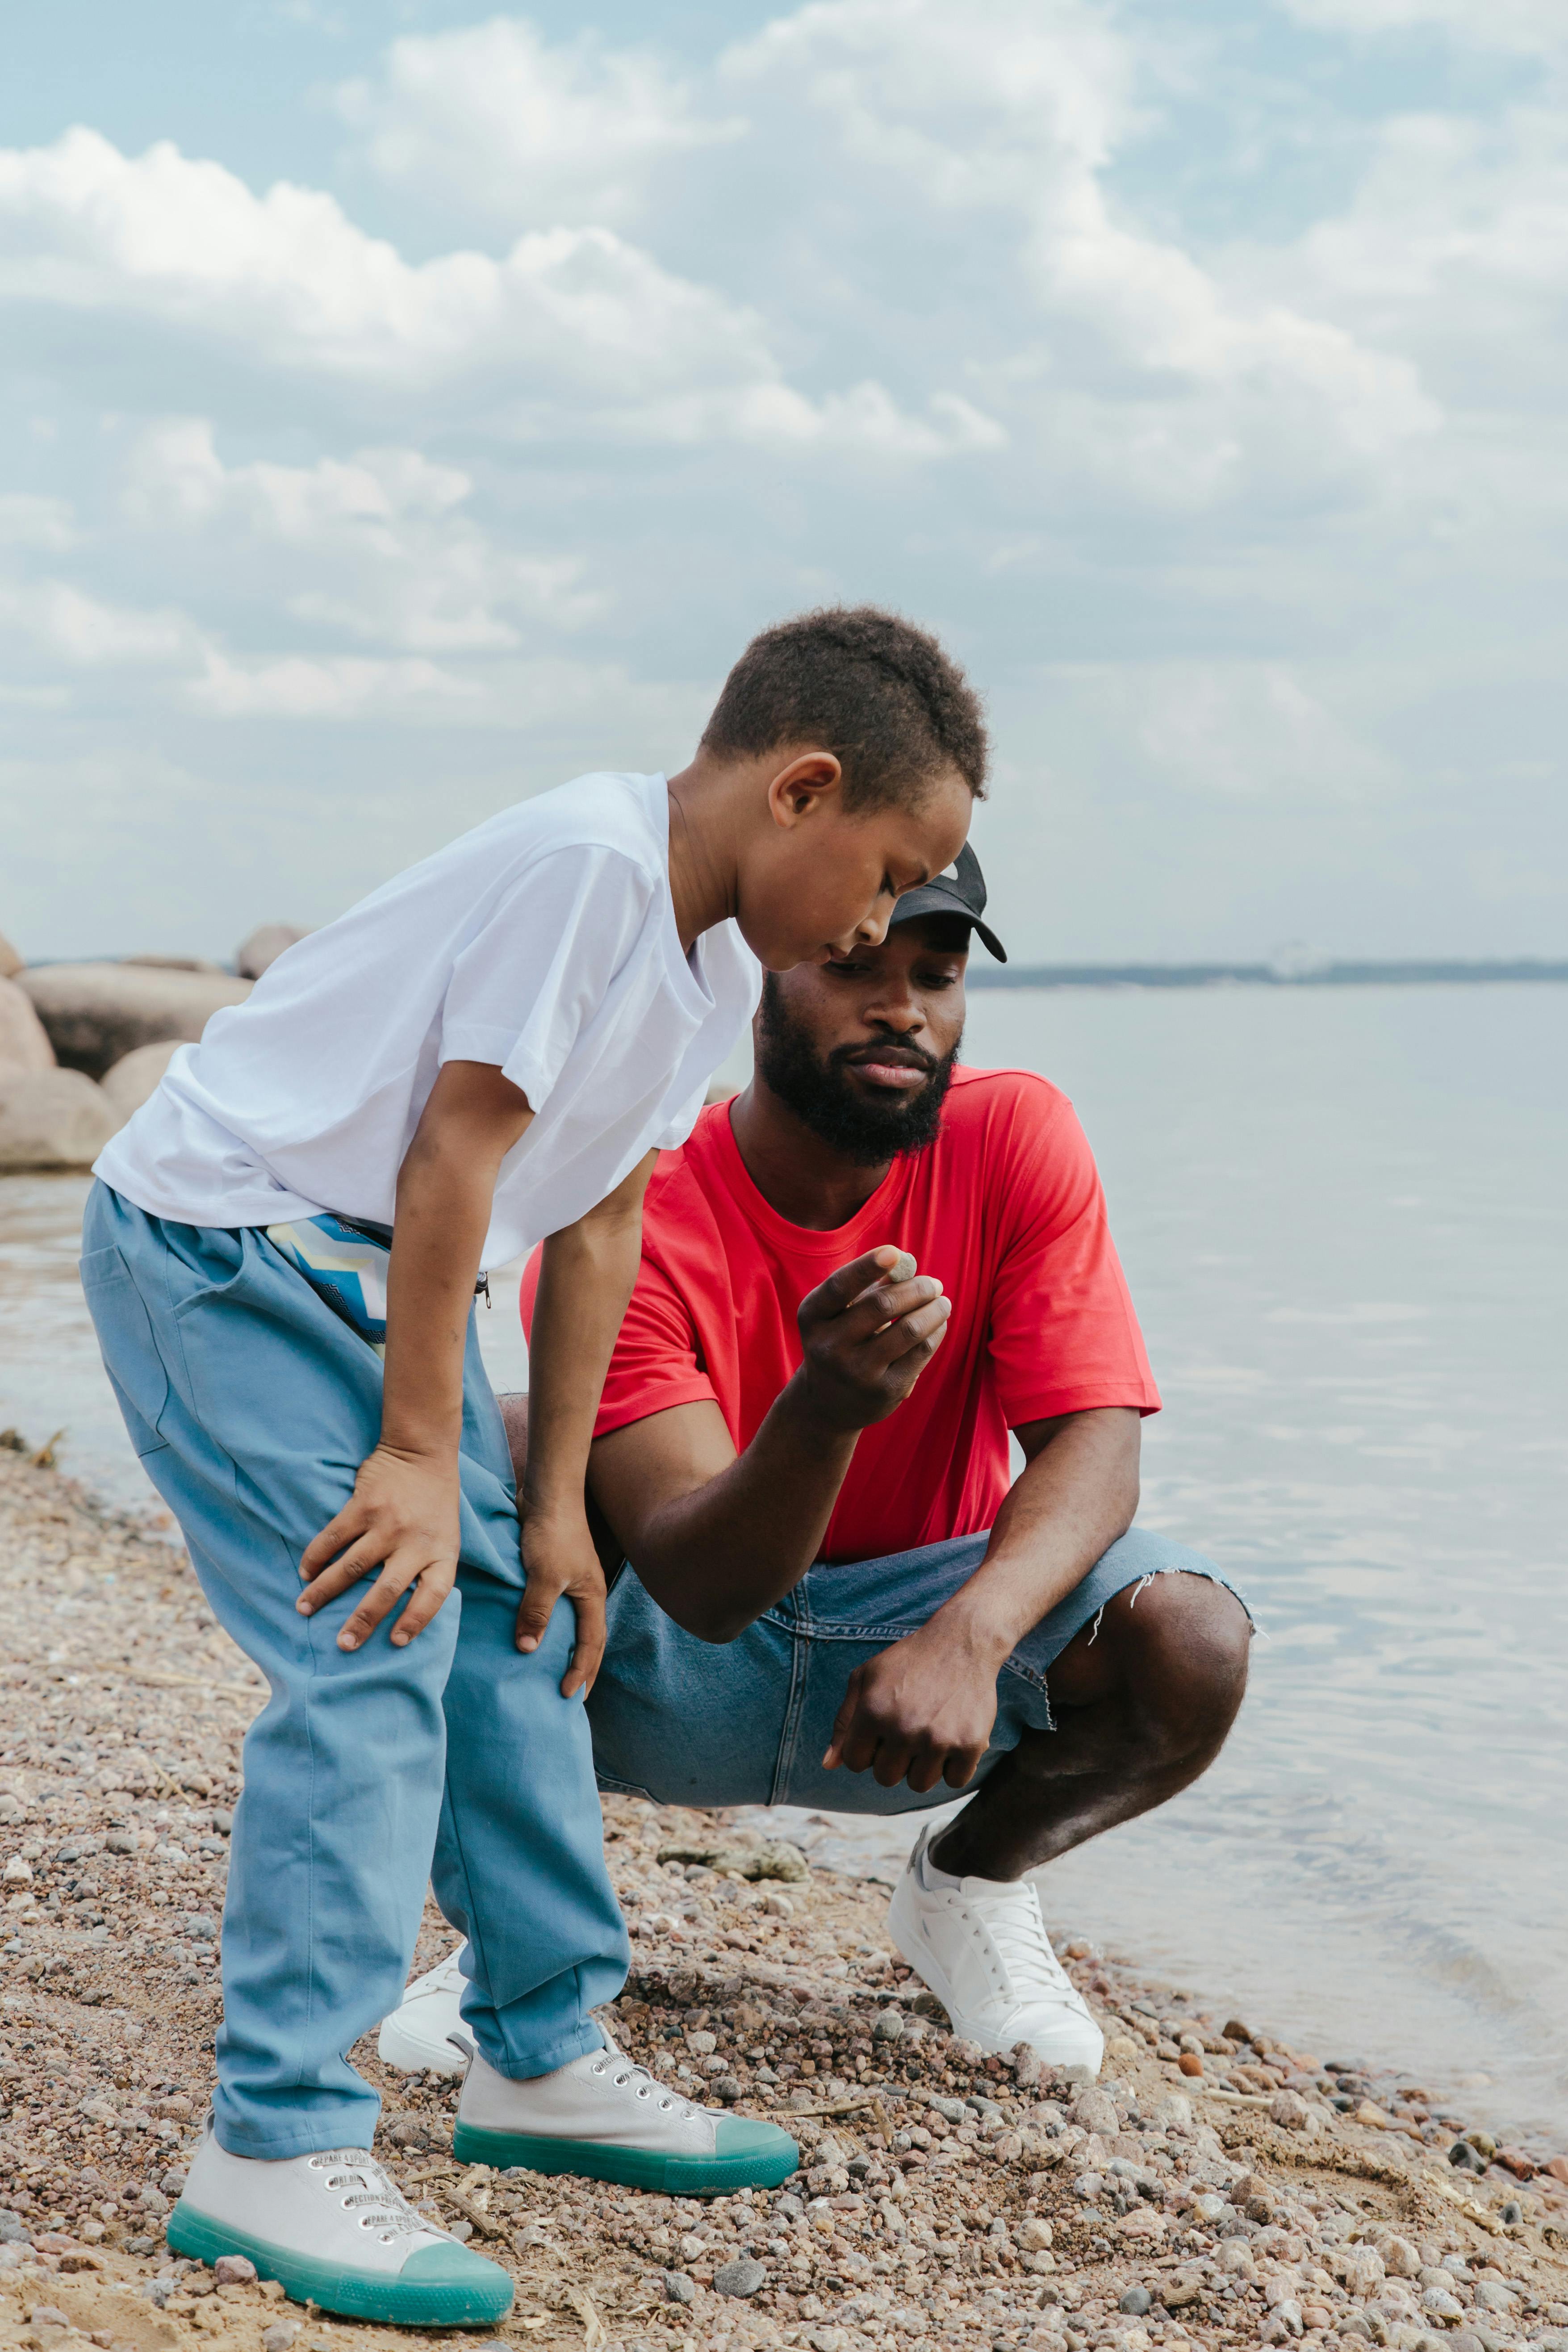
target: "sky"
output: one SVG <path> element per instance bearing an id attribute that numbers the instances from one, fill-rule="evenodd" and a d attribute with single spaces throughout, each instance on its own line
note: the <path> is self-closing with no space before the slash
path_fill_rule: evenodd
<path id="1" fill-rule="evenodd" d="M 684 764 L 729 664 L 759 625 L 822 602 L 877 600 L 936 628 L 987 698 L 997 764 L 973 835 L 1015 961 L 1253 958 L 1297 942 L 1327 956 L 1568 953 L 1563 546 L 1568 501 L 1568 10 L 1560 0 L 816 0 L 778 12 L 745 0 L 559 0 L 516 16 L 437 0 L 57 0 L 7 15 L 0 115 L 0 928 L 27 956 L 232 950 L 258 921 L 314 923 L 497 808 L 589 768 Z"/>

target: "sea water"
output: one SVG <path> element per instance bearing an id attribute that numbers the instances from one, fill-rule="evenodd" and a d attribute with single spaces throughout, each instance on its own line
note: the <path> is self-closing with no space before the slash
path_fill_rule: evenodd
<path id="1" fill-rule="evenodd" d="M 1568 1100 L 1563 1087 L 1568 989 L 1504 985 L 1395 989 L 995 992 L 973 998 L 965 1058 L 1040 1071 L 1071 1095 L 1096 1150 L 1165 1407 L 1145 1428 L 1142 1520 L 1211 1553 L 1247 1595 L 1260 1626 L 1247 1706 L 1217 1765 L 1176 1801 L 1053 1864 L 1040 1880 L 1047 1917 L 1320 2055 L 1394 2066 L 1476 2119 L 1563 2142 L 1568 2131 L 1568 1590 L 1565 1563 Z M 61 1465 L 124 1500 L 146 1496 L 97 1363 L 72 1267 L 81 1179 L 0 1179 L 0 1417 L 41 1440 L 64 1423 Z M 824 1853 L 885 1873 L 896 1867 L 910 1832 L 843 1816 L 795 1824 Z M 523 1381 L 513 1286 L 480 1326 L 499 1385 Z"/>

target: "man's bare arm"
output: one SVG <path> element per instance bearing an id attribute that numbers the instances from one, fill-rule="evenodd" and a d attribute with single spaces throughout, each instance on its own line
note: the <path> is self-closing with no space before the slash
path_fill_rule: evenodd
<path id="1" fill-rule="evenodd" d="M 595 1499 L 645 1586 L 674 1622 L 710 1643 L 731 1640 L 795 1584 L 816 1559 L 860 1430 L 897 1409 L 942 1341 L 950 1306 L 934 1281 L 921 1276 L 895 1282 L 900 1253 L 888 1244 L 837 1271 L 802 1304 L 804 1360 L 739 1458 L 718 1407 L 709 1402 L 671 1408 L 596 1440 L 589 1475 Z"/>
<path id="2" fill-rule="evenodd" d="M 991 1738 L 999 1669 L 1018 1642 L 1077 1586 L 1089 1568 L 1133 1523 L 1139 1495 L 1140 1414 L 1131 1408 L 1106 1408 L 1022 1425 L 1016 1433 L 1029 1459 L 999 1510 L 985 1558 L 972 1578 L 921 1630 L 868 1662 L 851 1676 L 825 1762 L 872 1772 L 888 1788 L 907 1778 L 912 1789 L 926 1794 L 942 1780 L 957 1789 L 970 1780 Z"/>

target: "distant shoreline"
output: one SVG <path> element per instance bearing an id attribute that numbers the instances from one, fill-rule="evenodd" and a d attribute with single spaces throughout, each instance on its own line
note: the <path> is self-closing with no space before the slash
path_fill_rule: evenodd
<path id="1" fill-rule="evenodd" d="M 1514 961 L 1334 961 L 1297 970 L 1263 963 L 1149 963 L 994 966 L 972 962 L 966 977 L 970 990 L 1100 988 L 1186 989 L 1241 985 L 1279 988 L 1550 982 L 1568 983 L 1568 961 L 1528 959 Z"/>

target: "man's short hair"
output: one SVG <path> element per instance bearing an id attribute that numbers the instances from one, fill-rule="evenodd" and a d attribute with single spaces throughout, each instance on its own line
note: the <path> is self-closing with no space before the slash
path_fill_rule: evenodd
<path id="1" fill-rule="evenodd" d="M 750 756 L 791 745 L 818 747 L 836 754 L 843 769 L 844 806 L 854 813 L 918 799 L 941 772 L 956 769 L 976 798 L 984 796 L 989 747 L 981 702 L 961 669 L 932 635 L 897 614 L 871 606 L 822 608 L 774 625 L 755 636 L 732 668 L 702 737 L 703 747 L 719 756 Z"/>

